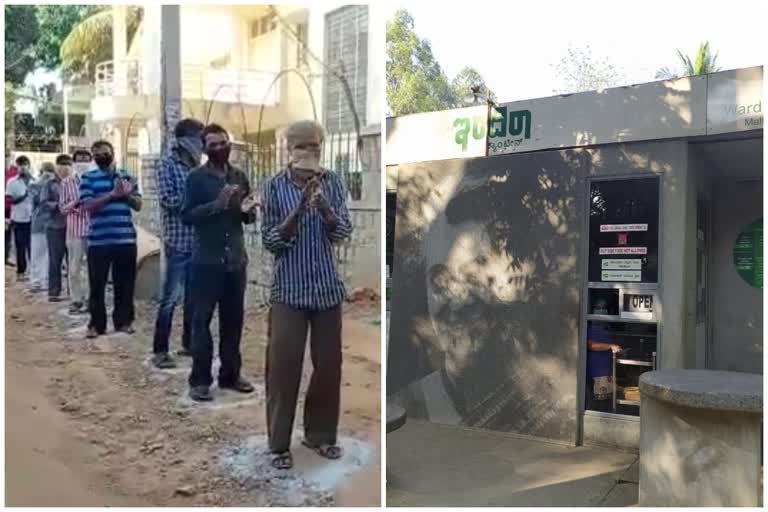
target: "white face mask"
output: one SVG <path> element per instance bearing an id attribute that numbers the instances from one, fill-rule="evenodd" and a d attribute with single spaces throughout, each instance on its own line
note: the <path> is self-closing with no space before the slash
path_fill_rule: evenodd
<path id="1" fill-rule="evenodd" d="M 299 150 L 297 149 L 292 151 L 291 158 L 293 167 L 297 169 L 311 170 L 317 173 L 320 169 L 319 162 L 319 156 L 316 151 L 306 150 Z"/>
<path id="2" fill-rule="evenodd" d="M 73 167 L 74 173 L 75 175 L 80 176 L 85 172 L 90 169 L 93 164 L 92 163 L 84 162 L 73 163 Z"/>

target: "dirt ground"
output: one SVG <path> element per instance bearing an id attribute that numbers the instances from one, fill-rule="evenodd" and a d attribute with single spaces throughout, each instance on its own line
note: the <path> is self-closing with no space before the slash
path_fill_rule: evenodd
<path id="1" fill-rule="evenodd" d="M 6 506 L 380 506 L 380 346 L 378 302 L 347 305 L 344 318 L 344 360 L 340 441 L 345 453 L 340 461 L 326 461 L 300 446 L 302 401 L 297 412 L 294 452 L 295 469 L 282 473 L 269 467 L 266 448 L 263 376 L 265 337 L 265 309 L 248 308 L 243 339 L 243 373 L 258 389 L 249 396 L 213 388 L 216 399 L 210 404 L 196 404 L 187 397 L 188 360 L 180 359 L 180 369 L 161 371 L 149 365 L 155 306 L 145 303 L 137 303 L 136 335 L 113 334 L 85 341 L 86 316 L 68 316 L 66 303 L 48 304 L 44 295 L 30 296 L 7 275 L 5 296 L 6 358 Z M 172 339 L 172 349 L 178 349 L 179 329 L 177 321 Z M 306 360 L 302 396 L 311 364 Z"/>

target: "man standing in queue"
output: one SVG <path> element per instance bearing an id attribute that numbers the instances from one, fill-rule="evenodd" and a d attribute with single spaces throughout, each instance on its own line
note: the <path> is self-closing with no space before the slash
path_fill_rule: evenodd
<path id="1" fill-rule="evenodd" d="M 29 157 L 22 155 L 16 158 L 18 174 L 10 179 L 6 185 L 6 195 L 12 202 L 10 217 L 13 226 L 14 243 L 16 249 L 17 281 L 24 281 L 28 278 L 27 268 L 31 258 L 31 224 L 33 209 L 33 201 L 30 192 L 30 187 L 33 181 Z"/>
<path id="2" fill-rule="evenodd" d="M 82 207 L 89 213 L 88 248 L 89 304 L 90 320 L 86 337 L 90 339 L 106 333 L 107 321 L 105 298 L 105 289 L 111 268 L 114 290 L 113 324 L 116 331 L 131 334 L 135 332 L 132 324 L 135 318 L 134 295 L 137 259 L 136 230 L 133 223 L 131 210 L 140 211 L 142 203 L 135 178 L 123 170 L 117 170 L 114 161 L 114 152 L 111 143 L 102 140 L 94 143 L 91 148 L 94 161 L 99 168 L 87 172 L 81 177 L 79 195 Z"/>
<path id="3" fill-rule="evenodd" d="M 55 174 L 44 184 L 42 192 L 42 207 L 48 210 L 48 223 L 46 227 L 46 231 L 48 254 L 48 302 L 58 302 L 62 300 L 62 268 L 66 254 L 66 237 L 67 217 L 60 207 L 60 203 L 63 181 L 69 178 L 72 172 L 72 158 L 65 153 L 56 157 L 56 167 Z"/>
<path id="4" fill-rule="evenodd" d="M 68 258 L 67 267 L 67 278 L 71 301 L 69 309 L 69 314 L 83 314 L 88 312 L 87 240 L 89 225 L 89 214 L 80 204 L 79 189 L 81 181 L 81 176 L 93 165 L 90 151 L 80 149 L 73 152 L 73 171 L 70 176 L 62 181 L 59 205 L 61 210 L 66 216 L 66 246 Z"/>
<path id="5" fill-rule="evenodd" d="M 252 393 L 255 387 L 241 376 L 241 361 L 240 346 L 243 324 L 247 258 L 242 225 L 255 222 L 255 206 L 248 179 L 244 172 L 229 163 L 231 147 L 227 132 L 220 125 L 210 124 L 202 131 L 202 139 L 208 159 L 206 163 L 192 171 L 187 177 L 184 204 L 181 214 L 184 223 L 194 226 L 196 237 L 191 263 L 193 307 L 192 348 L 193 363 L 189 381 L 191 398 L 196 401 L 209 401 L 213 399 L 210 389 L 212 382 L 213 341 L 210 326 L 214 310 L 219 308 L 219 353 L 221 365 L 218 377 L 219 388 L 234 390 L 243 393 Z"/>
<path id="6" fill-rule="evenodd" d="M 264 216 L 262 229 L 263 245 L 275 255 L 274 279 L 271 291 L 270 325 L 266 361 L 267 420 L 270 450 L 273 455 L 271 464 L 278 469 L 290 469 L 293 464 L 290 446 L 302 371 L 307 334 L 311 332 L 310 349 L 313 370 L 304 405 L 304 444 L 321 456 L 330 459 L 339 459 L 343 451 L 336 445 L 340 406 L 342 303 L 346 296 L 345 287 L 337 269 L 333 245 L 350 237 L 352 228 L 346 203 L 346 192 L 341 176 L 318 165 L 324 136 L 323 128 L 314 121 L 300 121 L 287 128 L 286 139 L 291 161 L 288 167 L 269 180 L 263 188 Z"/>
<path id="7" fill-rule="evenodd" d="M 181 217 L 185 188 L 185 183 L 190 171 L 200 165 L 203 147 L 201 136 L 204 125 L 198 120 L 187 118 L 178 122 L 175 128 L 175 144 L 168 155 L 161 160 L 157 173 L 157 185 L 162 217 L 162 238 L 164 246 L 165 273 L 155 326 L 153 345 L 153 364 L 160 369 L 174 368 L 176 364 L 170 353 L 170 339 L 174 310 L 183 297 L 184 308 L 183 312 L 182 347 L 178 354 L 184 356 L 191 356 L 192 300 L 190 266 L 195 234 L 192 226 L 183 223 Z"/>

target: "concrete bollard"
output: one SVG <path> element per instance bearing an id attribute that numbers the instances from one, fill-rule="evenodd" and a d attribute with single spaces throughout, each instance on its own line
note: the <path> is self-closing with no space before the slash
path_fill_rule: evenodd
<path id="1" fill-rule="evenodd" d="M 640 425 L 639 507 L 700 506 L 759 506 L 761 491 L 760 463 L 762 408 L 762 376 L 735 372 L 678 369 L 643 373 L 640 379 L 641 400 Z"/>
<path id="2" fill-rule="evenodd" d="M 136 300 L 158 300 L 162 284 L 161 279 L 160 261 L 161 251 L 161 243 L 160 239 L 141 227 L 136 225 L 137 237 L 137 270 L 134 296 Z"/>

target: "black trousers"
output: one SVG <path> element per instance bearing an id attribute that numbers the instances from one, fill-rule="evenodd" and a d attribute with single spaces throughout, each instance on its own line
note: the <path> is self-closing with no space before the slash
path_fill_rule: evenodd
<path id="1" fill-rule="evenodd" d="M 193 264 L 190 269 L 192 278 L 191 287 L 193 300 L 192 343 L 193 364 L 189 380 L 189 386 L 210 386 L 212 382 L 213 340 L 210 329 L 210 325 L 214 311 L 218 305 L 219 323 L 219 355 L 221 363 L 218 379 L 220 384 L 236 382 L 240 376 L 241 362 L 240 345 L 243 325 L 244 305 L 244 297 L 246 285 L 246 267 L 234 268 L 216 264 Z"/>
<path id="2" fill-rule="evenodd" d="M 5 261 L 7 264 L 10 260 L 11 246 L 11 239 L 13 231 L 13 223 L 8 221 L 8 226 L 5 230 Z"/>
<path id="3" fill-rule="evenodd" d="M 31 222 L 21 223 L 13 223 L 14 241 L 16 246 L 17 270 L 17 274 L 21 275 L 26 273 L 27 267 L 31 254 Z"/>
<path id="4" fill-rule="evenodd" d="M 66 228 L 62 229 L 48 229 L 46 233 L 49 253 L 48 257 L 49 265 L 48 276 L 49 274 L 49 285 L 48 289 L 49 297 L 57 297 L 61 294 L 62 288 L 62 267 L 66 252 Z"/>
<path id="5" fill-rule="evenodd" d="M 100 334 L 106 333 L 107 321 L 105 299 L 105 290 L 109 273 L 111 268 L 114 292 L 113 324 L 116 329 L 128 326 L 134 321 L 135 315 L 133 303 L 136 273 L 137 248 L 135 244 L 119 244 L 121 245 L 92 246 L 88 248 L 89 301 L 90 319 L 89 327 L 93 328 Z"/>

